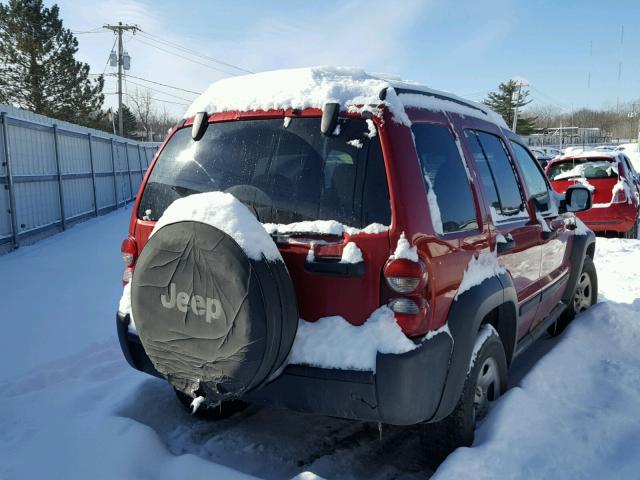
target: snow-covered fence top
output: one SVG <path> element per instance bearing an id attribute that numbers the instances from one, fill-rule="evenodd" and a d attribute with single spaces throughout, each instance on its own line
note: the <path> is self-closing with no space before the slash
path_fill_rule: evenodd
<path id="1" fill-rule="evenodd" d="M 184 117 L 188 118 L 200 111 L 211 113 L 227 111 L 244 111 L 317 108 L 322 108 L 325 103 L 339 103 L 344 110 L 368 109 L 376 113 L 375 106 L 386 106 L 396 122 L 411 125 L 404 108 L 408 107 L 451 112 L 485 119 L 507 128 L 503 118 L 484 105 L 458 97 L 450 93 L 436 90 L 421 84 L 370 74 L 361 69 L 344 67 L 329 67 L 325 66 L 271 71 L 223 79 L 212 84 L 186 111 Z"/>
<path id="2" fill-rule="evenodd" d="M 125 138 L 25 111 L 8 105 L 0 104 L 0 252 L 34 240 L 39 236 L 65 228 L 69 224 L 88 217 L 105 213 L 125 204 L 134 198 L 145 171 L 158 147 L 157 143 L 136 142 Z"/>

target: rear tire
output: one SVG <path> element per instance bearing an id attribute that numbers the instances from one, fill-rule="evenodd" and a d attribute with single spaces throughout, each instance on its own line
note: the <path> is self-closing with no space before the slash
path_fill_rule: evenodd
<path id="1" fill-rule="evenodd" d="M 423 425 L 422 440 L 424 449 L 431 467 L 435 469 L 446 457 L 458 447 L 469 446 L 473 443 L 476 424 L 484 418 L 488 412 L 490 402 L 494 401 L 506 390 L 508 369 L 504 349 L 498 334 L 490 325 L 484 325 L 479 333 L 474 350 L 478 353 L 472 358 L 461 396 L 453 412 L 446 418 L 438 422 Z M 487 337 L 483 329 L 492 329 Z"/>
<path id="2" fill-rule="evenodd" d="M 576 287 L 574 294 L 569 304 L 563 313 L 553 325 L 549 327 L 547 331 L 549 335 L 556 336 L 563 332 L 577 314 L 589 308 L 596 303 L 598 288 L 597 273 L 592 259 L 586 255 L 583 265 Z"/>
<path id="3" fill-rule="evenodd" d="M 237 413 L 247 408 L 250 404 L 240 400 L 222 401 L 220 404 L 215 406 L 204 403 L 199 407 L 193 415 L 198 418 L 204 420 L 213 421 L 228 418 Z M 194 400 L 189 396 L 179 390 L 174 388 L 177 398 L 189 413 L 192 413 L 191 402 Z"/>

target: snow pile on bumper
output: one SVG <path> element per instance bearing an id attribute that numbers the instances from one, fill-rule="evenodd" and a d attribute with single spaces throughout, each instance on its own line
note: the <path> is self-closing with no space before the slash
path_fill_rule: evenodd
<path id="1" fill-rule="evenodd" d="M 297 333 L 289 359 L 289 364 L 301 364 L 324 368 L 371 371 L 375 372 L 377 352 L 384 353 L 402 354 L 414 349 L 418 346 L 405 336 L 396 322 L 392 311 L 388 307 L 383 306 L 374 311 L 367 321 L 363 325 L 355 326 L 349 323 L 341 316 L 324 317 L 314 322 L 300 321 Z"/>

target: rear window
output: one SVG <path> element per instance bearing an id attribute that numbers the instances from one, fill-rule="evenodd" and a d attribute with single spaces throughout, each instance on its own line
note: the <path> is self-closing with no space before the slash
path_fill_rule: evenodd
<path id="1" fill-rule="evenodd" d="M 369 139 L 366 121 L 358 119 L 340 119 L 340 135 L 328 137 L 320 133 L 320 118 L 294 118 L 284 121 L 280 119 L 239 121 L 210 124 L 203 138 L 197 142 L 192 141 L 190 128 L 179 130 L 168 142 L 152 170 L 139 206 L 138 217 L 156 221 L 174 200 L 195 193 L 222 191 L 231 193 L 250 208 L 261 222 L 285 224 L 305 220 L 335 220 L 360 229 L 371 223 L 390 224 L 390 206 L 386 175 L 378 136 Z"/>
<path id="2" fill-rule="evenodd" d="M 442 220 L 443 232 L 448 233 L 479 228 L 476 218 L 475 203 L 463 162 L 451 131 L 446 126 L 437 124 L 413 124 L 412 129 L 418 154 L 421 164 L 427 191 L 432 188 L 435 193 Z"/>
<path id="3" fill-rule="evenodd" d="M 600 158 L 593 159 L 585 158 L 583 159 L 576 159 L 554 164 L 548 170 L 547 175 L 550 180 L 563 180 L 579 178 L 596 179 L 616 178 L 618 175 L 617 165 L 612 160 Z"/>

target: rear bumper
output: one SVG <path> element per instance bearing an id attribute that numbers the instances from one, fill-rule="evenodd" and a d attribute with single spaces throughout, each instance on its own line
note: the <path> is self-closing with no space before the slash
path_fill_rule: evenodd
<path id="1" fill-rule="evenodd" d="M 298 365 L 290 365 L 274 380 L 244 396 L 244 400 L 254 403 L 276 406 L 292 410 L 359 420 L 373 421 L 397 425 L 408 425 L 430 420 L 438 409 L 447 377 L 449 363 L 453 346 L 452 338 L 446 333 L 441 333 L 420 344 L 415 350 L 402 354 L 378 354 L 376 362 L 376 372 L 327 369 Z M 143 349 L 138 335 L 128 330 L 129 318 L 118 315 L 116 320 L 119 340 L 124 356 L 133 368 L 161 378 Z"/>
<path id="2" fill-rule="evenodd" d="M 586 211 L 577 213 L 577 215 L 588 227 L 594 231 L 608 231 L 622 233 L 629 231 L 637 220 L 637 210 L 635 205 L 627 203 L 611 204 L 613 205 L 603 208 L 592 208 Z"/>

